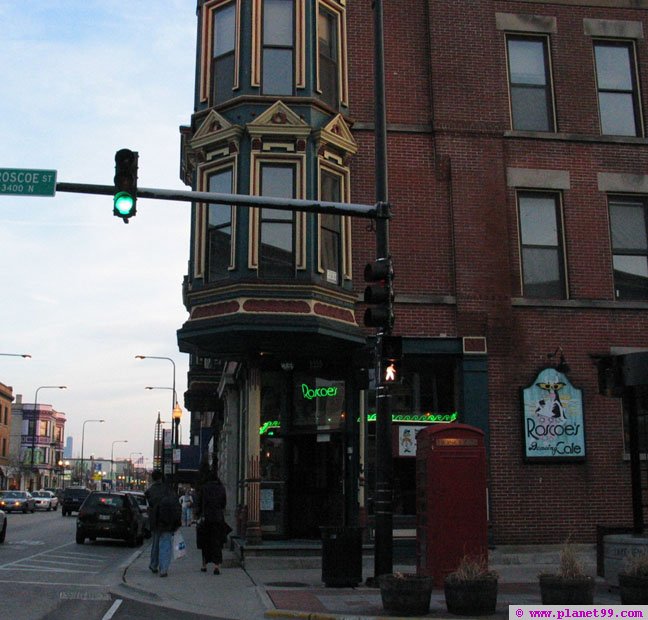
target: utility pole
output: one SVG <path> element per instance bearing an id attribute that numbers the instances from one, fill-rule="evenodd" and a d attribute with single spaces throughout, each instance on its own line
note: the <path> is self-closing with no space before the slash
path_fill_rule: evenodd
<path id="1" fill-rule="evenodd" d="M 382 369 L 383 337 L 391 333 L 391 324 L 388 320 L 387 326 L 379 328 L 376 335 L 376 474 L 374 505 L 375 522 L 374 577 L 393 572 L 393 466 L 391 440 L 391 396 L 389 387 L 383 382 Z M 385 83 L 383 17 L 383 0 L 374 0 L 374 47 L 375 119 L 375 166 L 376 200 L 378 208 L 378 216 L 376 222 L 376 249 L 377 259 L 389 259 L 389 220 L 391 215 L 388 199 L 387 137 Z"/>

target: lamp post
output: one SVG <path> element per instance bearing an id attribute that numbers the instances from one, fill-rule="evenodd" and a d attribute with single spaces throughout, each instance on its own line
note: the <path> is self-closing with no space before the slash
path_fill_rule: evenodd
<path id="1" fill-rule="evenodd" d="M 83 422 L 82 429 L 82 433 L 81 456 L 81 467 L 82 485 L 85 486 L 86 480 L 84 465 L 84 445 L 85 425 L 90 422 L 104 423 L 106 421 L 103 419 L 88 419 Z"/>
<path id="2" fill-rule="evenodd" d="M 32 356 L 29 354 L 25 354 L 5 353 L 0 353 L 0 356 L 7 356 L 20 357 L 28 359 L 31 359 Z"/>
<path id="3" fill-rule="evenodd" d="M 138 455 L 143 456 L 143 453 L 139 452 L 131 452 L 129 458 L 131 465 L 131 472 L 130 485 L 132 489 L 132 480 L 133 476 L 137 478 L 136 473 L 137 469 L 134 465 L 133 459 L 133 455 Z"/>
<path id="4" fill-rule="evenodd" d="M 128 440 L 116 440 L 112 442 L 111 451 L 111 474 L 110 478 L 111 484 L 111 488 L 115 488 L 114 479 L 114 445 L 117 443 L 128 443 Z"/>
<path id="5" fill-rule="evenodd" d="M 173 392 L 172 399 L 173 397 L 172 407 L 172 411 L 175 406 L 176 402 L 176 368 L 175 363 L 173 359 L 169 357 L 153 356 L 140 355 L 136 355 L 135 358 L 138 359 L 155 359 L 166 360 L 170 362 L 173 366 L 173 386 L 172 388 Z"/>
<path id="6" fill-rule="evenodd" d="M 61 486 L 64 490 L 65 486 L 66 477 L 66 473 L 69 468 L 70 463 L 69 460 L 59 460 L 58 463 L 59 469 L 63 471 L 62 478 Z"/>
<path id="7" fill-rule="evenodd" d="M 41 389 L 67 389 L 67 386 L 55 386 L 48 385 L 44 386 L 40 386 L 36 389 L 35 393 L 33 415 L 32 422 L 31 445 L 31 457 L 32 479 L 31 477 L 32 490 L 34 480 L 33 476 L 35 467 L 35 456 L 36 436 L 36 432 L 38 417 L 38 409 L 37 405 L 38 401 L 38 394 Z M 11 353 L 6 355 L 12 355 Z"/>

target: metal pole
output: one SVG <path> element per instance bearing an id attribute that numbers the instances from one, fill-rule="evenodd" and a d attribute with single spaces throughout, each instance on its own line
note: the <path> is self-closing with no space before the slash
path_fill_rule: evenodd
<path id="1" fill-rule="evenodd" d="M 194 191 L 176 190 L 168 190 L 157 188 L 137 188 L 137 198 L 206 203 L 247 207 L 270 208 L 279 210 L 324 213 L 335 215 L 346 215 L 371 219 L 376 219 L 376 206 L 351 203 L 302 199 L 293 199 Z M 109 185 L 102 185 L 60 182 L 56 184 L 56 191 L 100 195 L 113 195 L 116 187 Z"/>
<path id="2" fill-rule="evenodd" d="M 387 386 L 383 385 L 382 376 L 382 347 L 383 335 L 389 334 L 390 328 L 378 330 L 376 338 L 376 409 L 377 413 L 376 428 L 376 479 L 374 503 L 375 523 L 375 542 L 374 577 L 393 572 L 393 524 L 392 487 L 393 469 L 391 441 L 391 395 Z M 378 210 L 378 218 L 376 222 L 376 250 L 377 258 L 389 258 L 389 220 L 387 150 L 384 44 L 383 15 L 383 0 L 374 0 L 374 42 L 375 122 L 375 168 L 376 198 Z"/>

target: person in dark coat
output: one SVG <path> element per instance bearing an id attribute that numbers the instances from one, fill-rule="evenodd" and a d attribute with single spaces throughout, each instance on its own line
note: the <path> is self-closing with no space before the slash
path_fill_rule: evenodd
<path id="1" fill-rule="evenodd" d="M 211 473 L 198 492 L 197 513 L 199 528 L 198 534 L 202 555 L 202 564 L 201 571 L 206 572 L 208 563 L 214 563 L 215 567 L 213 571 L 216 575 L 220 574 L 220 567 L 223 558 L 222 549 L 230 529 L 225 523 L 224 512 L 226 505 L 226 492 L 224 486 L 215 473 Z"/>

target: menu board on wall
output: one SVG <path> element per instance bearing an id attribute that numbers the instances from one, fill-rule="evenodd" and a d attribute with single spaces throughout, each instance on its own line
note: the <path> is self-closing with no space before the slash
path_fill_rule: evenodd
<path id="1" fill-rule="evenodd" d="M 523 434 L 525 458 L 530 461 L 572 461 L 583 460 L 586 455 L 582 391 L 574 387 L 565 374 L 552 367 L 542 369 L 531 385 L 522 390 L 523 416 Z"/>

